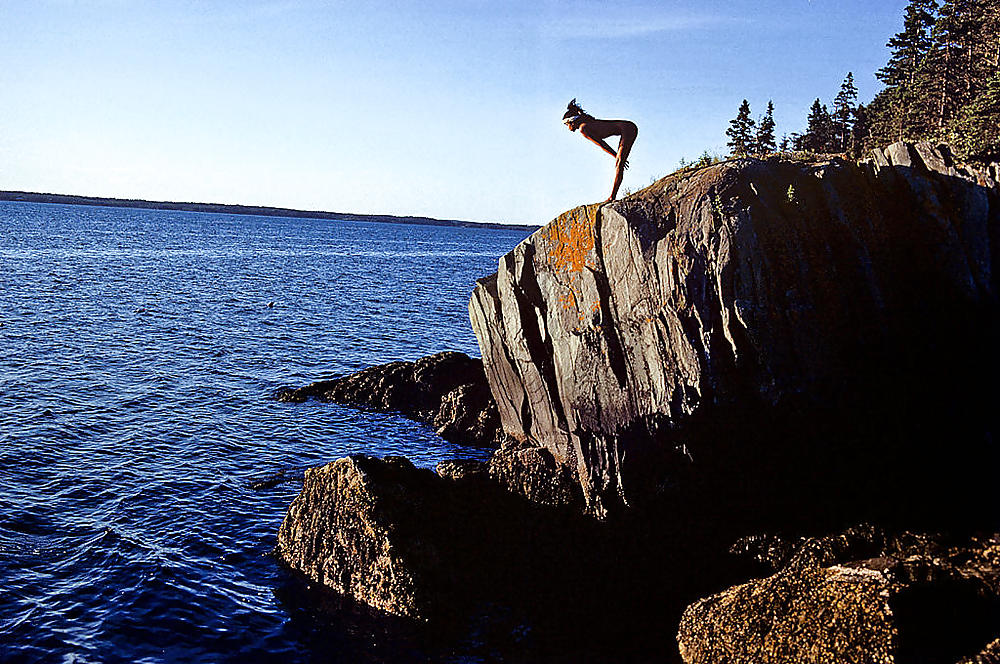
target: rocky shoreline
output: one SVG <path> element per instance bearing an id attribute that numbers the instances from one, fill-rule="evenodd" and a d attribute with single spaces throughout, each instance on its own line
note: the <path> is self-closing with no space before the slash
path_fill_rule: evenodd
<path id="1" fill-rule="evenodd" d="M 469 308 L 484 360 L 447 352 L 410 363 L 393 363 L 276 395 L 285 402 L 314 398 L 394 411 L 430 424 L 449 440 L 498 447 L 489 462 L 445 461 L 432 473 L 399 458 L 352 457 L 310 470 L 278 533 L 277 554 L 292 570 L 389 615 L 430 622 L 452 619 L 479 601 L 495 602 L 595 639 L 594 653 L 621 649 L 623 661 L 748 662 L 912 662 L 931 652 L 939 662 L 1000 662 L 1000 517 L 993 496 L 998 457 L 992 387 L 998 363 L 1000 200 L 996 165 L 978 172 L 956 164 L 945 146 L 898 143 L 864 160 L 744 159 L 674 174 L 619 202 L 568 211 L 500 259 L 498 273 L 479 281 Z"/>
<path id="2" fill-rule="evenodd" d="M 315 382 L 300 388 L 280 389 L 275 396 L 278 401 L 299 403 L 310 399 L 400 413 L 413 420 L 429 424 L 446 440 L 470 445 L 491 446 L 496 444 L 499 431 L 496 407 L 484 374 L 481 360 L 456 352 L 442 352 L 413 362 L 399 361 L 373 367 L 339 378 Z"/>

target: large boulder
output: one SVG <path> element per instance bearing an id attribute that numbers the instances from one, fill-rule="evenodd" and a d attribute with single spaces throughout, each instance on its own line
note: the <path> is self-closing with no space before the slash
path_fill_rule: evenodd
<path id="1" fill-rule="evenodd" d="M 573 589 L 566 579 L 577 564 L 567 564 L 560 547 L 588 528 L 591 523 L 574 512 L 551 512 L 491 481 L 490 474 L 517 475 L 510 463 L 497 458 L 492 464 L 469 460 L 441 461 L 435 472 L 417 468 L 404 457 L 376 458 L 358 455 L 306 470 L 302 489 L 289 508 L 278 532 L 276 554 L 285 564 L 315 582 L 387 614 L 422 621 L 461 614 L 477 597 L 500 598 L 533 603 L 542 600 L 532 592 L 555 601 Z M 581 561 L 592 561 L 593 555 L 583 551 Z"/>
<path id="2" fill-rule="evenodd" d="M 885 539 L 863 559 L 850 559 L 851 541 L 843 536 L 802 540 L 777 574 L 737 586 L 691 604 L 683 614 L 678 633 L 679 650 L 686 664 L 706 664 L 718 662 L 757 664 L 798 662 L 902 664 L 929 661 L 946 663 L 998 661 L 1000 638 L 1000 536 L 973 539 L 960 543 L 943 544 L 937 538 L 908 534 Z M 874 541 L 866 537 L 862 548 L 870 548 Z"/>
<path id="3" fill-rule="evenodd" d="M 649 520 L 600 521 L 581 515 L 576 485 L 550 481 L 536 472 L 552 463 L 545 448 L 510 447 L 498 452 L 489 463 L 466 460 L 443 461 L 434 472 L 416 468 L 402 457 L 373 458 L 359 455 L 306 471 L 302 490 L 291 505 L 278 531 L 276 555 L 284 564 L 307 579 L 374 609 L 378 614 L 438 625 L 462 626 L 473 614 L 485 611 L 492 629 L 540 638 L 524 661 L 563 661 L 580 650 L 592 661 L 643 661 L 676 651 L 673 629 L 685 604 L 705 590 L 705 579 L 729 584 L 747 576 L 745 564 L 732 571 L 732 559 L 711 522 L 683 513 L 669 529 L 649 528 Z M 586 634 L 583 645 L 566 647 Z"/>
<path id="4" fill-rule="evenodd" d="M 430 424 L 446 440 L 472 445 L 489 446 L 496 444 L 499 430 L 495 404 L 486 381 L 481 360 L 456 352 L 448 351 L 421 358 L 414 362 L 400 361 L 370 367 L 343 377 L 315 382 L 300 388 L 279 390 L 275 396 L 279 401 L 302 402 L 310 399 L 399 412 L 412 419 Z"/>
<path id="5" fill-rule="evenodd" d="M 732 440 L 754 429 L 769 448 L 809 449 L 820 456 L 797 464 L 820 469 L 845 452 L 842 441 L 883 439 L 897 424 L 892 413 L 914 412 L 955 422 L 974 409 L 970 376 L 986 376 L 991 367 L 998 273 L 993 263 L 1000 233 L 1000 193 L 990 175 L 959 168 L 942 147 L 898 144 L 864 162 L 742 159 L 674 174 L 629 197 L 604 206 L 584 206 L 562 214 L 500 259 L 498 273 L 479 281 L 470 303 L 471 319 L 504 432 L 513 439 L 548 449 L 579 483 L 589 512 L 602 517 L 674 485 L 686 462 L 732 466 L 755 461 Z M 887 445 L 858 443 L 847 469 L 878 468 L 883 462 L 862 452 Z M 823 439 L 816 412 L 824 422 L 852 422 L 856 428 Z M 953 434 L 973 447 L 984 444 L 981 429 Z M 896 429 L 889 437 L 906 438 L 909 434 Z M 934 407 L 925 411 L 920 395 Z"/>
<path id="6" fill-rule="evenodd" d="M 357 455 L 306 471 L 302 490 L 290 506 L 278 532 L 276 553 L 281 560 L 310 579 L 388 614 L 421 620 L 440 614 L 451 602 L 469 570 L 470 562 L 461 554 L 468 524 L 457 496 L 433 471 L 418 469 L 404 457 L 375 458 Z"/>

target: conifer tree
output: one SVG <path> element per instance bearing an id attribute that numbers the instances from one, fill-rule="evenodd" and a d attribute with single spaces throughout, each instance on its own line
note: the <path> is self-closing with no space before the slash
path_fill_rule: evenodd
<path id="1" fill-rule="evenodd" d="M 757 130 L 755 140 L 755 153 L 762 155 L 776 151 L 775 137 L 774 133 L 775 125 L 773 114 L 774 109 L 773 102 L 769 100 L 766 112 L 764 116 L 757 125 Z"/>
<path id="2" fill-rule="evenodd" d="M 937 0 L 911 0 L 905 10 L 903 31 L 892 37 L 886 45 L 893 51 L 886 66 L 877 72 L 876 76 L 888 86 L 911 85 L 919 67 L 932 45 L 931 33 L 937 9 Z"/>
<path id="3" fill-rule="evenodd" d="M 932 33 L 938 7 L 937 0 L 911 0 L 905 9 L 903 30 L 890 39 L 887 45 L 892 51 L 889 62 L 884 68 L 876 72 L 876 76 L 889 87 L 887 98 L 892 100 L 892 123 L 895 128 L 895 140 L 900 140 L 905 136 L 912 136 L 925 133 L 919 122 L 924 115 L 914 108 L 915 102 L 922 98 L 913 91 L 920 81 L 918 77 L 931 51 L 933 44 Z"/>
<path id="4" fill-rule="evenodd" d="M 865 105 L 859 104 L 855 110 L 854 115 L 854 121 L 851 128 L 850 153 L 855 157 L 860 157 L 865 150 L 874 146 L 870 145 L 871 131 L 871 126 L 868 109 Z"/>
<path id="5" fill-rule="evenodd" d="M 955 123 L 955 144 L 961 153 L 973 158 L 988 161 L 1000 160 L 1000 70 L 998 70 L 987 83 L 984 88 L 976 98 L 962 109 Z"/>
<path id="6" fill-rule="evenodd" d="M 953 115 L 964 87 L 967 94 L 972 73 L 961 65 L 968 64 L 970 70 L 974 63 L 965 61 L 974 51 L 965 41 L 970 32 L 968 9 L 971 4 L 970 0 L 945 0 L 932 31 L 933 47 L 924 65 L 923 75 L 918 78 L 924 85 L 920 95 L 926 107 L 925 114 L 932 114 L 936 120 L 932 123 L 939 134 Z"/>
<path id="7" fill-rule="evenodd" d="M 938 140 L 950 142 L 957 149 L 959 157 L 989 154 L 994 117 L 991 112 L 992 80 L 1000 71 L 1000 0 L 910 0 L 905 12 L 903 30 L 888 43 L 892 51 L 889 63 L 877 74 L 888 86 L 867 106 L 869 126 L 867 145 L 881 145 L 896 140 Z"/>
<path id="8" fill-rule="evenodd" d="M 852 71 L 848 73 L 833 103 L 833 114 L 817 98 L 810 108 L 807 131 L 784 136 L 780 147 L 819 152 L 845 151 L 857 157 L 869 148 L 880 147 L 897 140 L 929 140 L 950 142 L 961 160 L 1000 160 L 1000 0 L 908 0 L 903 19 L 903 29 L 889 40 L 890 56 L 888 63 L 875 75 L 887 86 L 867 104 L 859 105 Z M 736 154 L 746 153 L 746 130 L 753 128 L 747 103 L 727 133 Z M 768 120 L 770 113 L 760 120 L 749 149 L 760 152 L 766 151 L 766 136 L 773 131 Z"/>
<path id="9" fill-rule="evenodd" d="M 754 125 L 748 101 L 744 99 L 739 109 L 737 117 L 730 121 L 730 127 L 726 130 L 726 134 L 730 139 L 727 145 L 731 150 L 731 156 L 739 157 L 746 156 L 753 147 L 754 139 Z"/>
<path id="10" fill-rule="evenodd" d="M 856 111 L 858 91 L 855 85 L 852 71 L 848 73 L 834 101 L 833 126 L 837 148 L 841 151 L 848 151 L 851 133 L 854 122 L 854 115 Z"/>
<path id="11" fill-rule="evenodd" d="M 834 133 L 833 120 L 826 106 L 817 98 L 812 105 L 807 122 L 807 130 L 804 136 L 804 149 L 814 152 L 822 153 L 836 149 L 836 144 Z"/>

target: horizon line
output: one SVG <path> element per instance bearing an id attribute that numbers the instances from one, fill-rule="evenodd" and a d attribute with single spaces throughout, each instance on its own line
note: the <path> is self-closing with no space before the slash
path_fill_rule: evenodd
<path id="1" fill-rule="evenodd" d="M 140 209 L 156 209 L 181 211 L 281 217 L 286 218 L 305 218 L 353 221 L 367 221 L 381 223 L 404 223 L 458 227 L 479 227 L 528 228 L 539 226 L 535 224 L 476 221 L 430 217 L 422 215 L 403 215 L 372 213 L 338 212 L 322 210 L 309 210 L 277 206 L 224 203 L 211 203 L 191 201 L 171 201 L 55 193 L 12 190 L 0 190 L 0 202 L 29 202 L 43 204 L 69 204 Z M 65 200 L 40 200 L 45 198 Z M 34 200 L 22 198 L 29 197 Z"/>

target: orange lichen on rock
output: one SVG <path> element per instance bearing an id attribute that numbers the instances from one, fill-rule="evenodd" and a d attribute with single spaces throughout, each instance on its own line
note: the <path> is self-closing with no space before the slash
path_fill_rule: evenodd
<path id="1" fill-rule="evenodd" d="M 543 231 L 543 237 L 549 248 L 549 259 L 554 270 L 573 273 L 581 272 L 591 258 L 595 243 L 595 227 L 600 204 L 577 207 L 561 215 L 550 223 Z"/>
<path id="2" fill-rule="evenodd" d="M 562 295 L 558 298 L 558 302 L 562 304 L 564 309 L 577 308 L 577 296 L 574 290 L 570 289 L 566 294 Z"/>

